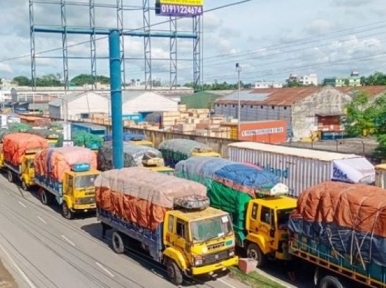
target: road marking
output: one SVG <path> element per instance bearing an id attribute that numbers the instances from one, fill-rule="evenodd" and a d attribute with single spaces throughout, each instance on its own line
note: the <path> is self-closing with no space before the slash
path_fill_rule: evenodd
<path id="1" fill-rule="evenodd" d="M 219 278 L 217 278 L 217 282 L 218 281 L 231 288 L 235 288 L 237 287 L 233 286 L 225 281 Z"/>
<path id="2" fill-rule="evenodd" d="M 64 235 L 60 236 L 66 241 L 73 246 L 75 246 L 75 244 L 65 236 Z"/>
<path id="3" fill-rule="evenodd" d="M 20 274 L 25 281 L 29 286 L 31 288 L 37 288 L 33 283 L 23 271 L 16 263 L 14 260 L 4 248 L 0 244 L 0 248 L 9 259 L 12 264 L 15 268 Z"/>
<path id="4" fill-rule="evenodd" d="M 26 208 L 26 205 L 23 203 L 19 201 L 18 203 L 25 208 Z"/>
<path id="5" fill-rule="evenodd" d="M 113 274 L 106 268 L 101 264 L 99 262 L 95 262 L 97 266 L 98 266 L 104 271 L 111 277 L 114 277 L 114 274 Z"/>
<path id="6" fill-rule="evenodd" d="M 39 216 L 37 216 L 38 219 L 45 224 L 47 224 L 47 223 L 44 219 Z"/>

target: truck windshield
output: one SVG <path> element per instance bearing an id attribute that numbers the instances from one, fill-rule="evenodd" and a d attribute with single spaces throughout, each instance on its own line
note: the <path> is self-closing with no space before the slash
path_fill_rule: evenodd
<path id="1" fill-rule="evenodd" d="M 219 237 L 225 236 L 230 234 L 233 230 L 231 221 L 230 216 L 226 215 L 224 216 L 216 217 L 208 219 L 203 220 L 195 221 L 190 224 L 191 228 L 192 238 L 194 242 L 202 242 Z"/>
<path id="2" fill-rule="evenodd" d="M 282 230 L 283 229 L 287 229 L 288 226 L 289 216 L 294 209 L 280 209 L 282 210 L 277 210 L 277 225 L 278 229 Z"/>
<path id="3" fill-rule="evenodd" d="M 79 176 L 75 177 L 75 179 L 74 184 L 75 188 L 85 188 L 94 186 L 94 182 L 97 176 L 98 175 L 82 175 L 84 176 Z"/>
<path id="4" fill-rule="evenodd" d="M 28 167 L 30 168 L 34 168 L 34 159 L 29 159 L 28 162 Z"/>

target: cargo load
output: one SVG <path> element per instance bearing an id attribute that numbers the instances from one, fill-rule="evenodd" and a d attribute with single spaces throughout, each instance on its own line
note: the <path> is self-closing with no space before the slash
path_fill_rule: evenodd
<path id="1" fill-rule="evenodd" d="M 8 130 L 9 129 L 4 128 L 0 128 L 0 143 L 4 142 L 3 141 L 3 138 L 5 135 L 14 133 L 16 133 Z"/>
<path id="2" fill-rule="evenodd" d="M 228 145 L 228 156 L 230 160 L 243 163 L 250 163 L 261 167 L 265 170 L 270 171 L 279 177 L 281 182 L 285 184 L 289 187 L 289 194 L 294 197 L 298 197 L 301 192 L 310 187 L 318 184 L 324 181 L 337 181 L 349 183 L 375 184 L 375 168 L 365 157 L 353 154 L 346 154 L 334 152 L 320 151 L 311 149 L 290 147 L 260 143 L 248 142 L 233 143 Z"/>
<path id="3" fill-rule="evenodd" d="M 30 125 L 23 123 L 9 123 L 8 126 L 9 131 L 14 132 L 27 132 L 33 129 L 32 128 Z"/>
<path id="4" fill-rule="evenodd" d="M 218 153 L 214 152 L 212 148 L 207 145 L 193 140 L 185 139 L 171 139 L 162 142 L 158 148 L 161 152 L 167 166 L 174 167 L 179 161 L 187 159 L 192 156 L 208 156 L 221 157 Z"/>
<path id="5" fill-rule="evenodd" d="M 261 195 L 269 195 L 273 196 L 288 193 L 288 187 L 280 183 L 278 177 L 271 173 L 253 165 L 234 162 L 223 158 L 207 157 L 196 156 L 180 162 L 175 166 L 175 175 L 182 178 L 195 181 L 206 186 L 209 200 L 212 207 L 228 212 L 231 216 L 236 234 L 236 239 L 241 242 L 245 239 L 246 235 L 245 222 L 246 211 L 249 201 L 254 198 L 258 198 Z"/>
<path id="6" fill-rule="evenodd" d="M 57 132 L 52 130 L 46 129 L 33 129 L 28 132 L 28 133 L 40 136 L 46 139 L 58 139 L 60 137 L 60 133 Z"/>
<path id="7" fill-rule="evenodd" d="M 71 170 L 73 165 L 80 164 L 87 164 L 91 167 L 88 168 L 95 171 L 97 166 L 96 154 L 89 149 L 81 147 L 62 147 L 60 148 L 48 148 L 41 151 L 36 154 L 34 163 L 35 167 L 35 171 L 37 175 L 44 175 L 48 177 L 53 178 L 59 181 L 62 181 L 65 172 Z"/>
<path id="8" fill-rule="evenodd" d="M 135 141 L 146 140 L 146 135 L 142 134 L 134 133 L 123 133 L 123 141 Z M 108 134 L 104 136 L 104 141 L 109 142 L 107 141 L 112 141 L 113 137 L 112 134 Z"/>
<path id="9" fill-rule="evenodd" d="M 124 141 L 123 146 L 123 167 L 143 167 L 143 160 L 153 158 L 157 158 L 162 159 L 162 153 L 156 149 L 150 147 L 135 145 Z M 113 169 L 113 158 L 112 160 L 113 153 L 113 149 L 112 142 L 105 142 L 100 148 L 98 152 L 98 170 L 105 171 Z"/>
<path id="10" fill-rule="evenodd" d="M 300 195 L 296 210 L 290 215 L 289 226 L 289 230 L 293 233 L 297 234 L 299 239 L 306 237 L 319 245 L 323 245 L 329 248 L 324 251 L 334 251 L 334 256 L 325 256 L 333 259 L 335 262 L 340 263 L 340 258 L 345 258 L 344 262 L 351 263 L 366 270 L 366 263 L 377 263 L 382 266 L 386 266 L 386 253 L 385 249 L 386 241 L 386 190 L 374 186 L 370 186 L 362 184 L 351 184 L 328 181 L 307 189 Z"/>
<path id="11" fill-rule="evenodd" d="M 191 196 L 193 191 L 195 195 L 202 196 L 206 196 L 206 188 L 202 185 L 197 183 L 150 171 L 144 168 L 136 167 L 105 171 L 99 175 L 95 181 L 97 207 L 126 220 L 135 223 L 141 227 L 151 230 L 155 230 L 159 224 L 163 222 L 166 210 L 172 210 L 175 204 L 173 199 Z"/>
<path id="12" fill-rule="evenodd" d="M 27 133 L 11 133 L 13 134 L 8 134 L 4 136 L 3 141 L 3 148 L 4 160 L 10 162 L 12 165 L 17 166 L 21 164 L 22 159 L 25 154 L 33 151 L 35 152 L 38 150 L 46 148 L 49 146 L 47 140 L 39 136 Z"/>
<path id="13" fill-rule="evenodd" d="M 72 138 L 74 145 L 74 146 L 85 147 L 93 150 L 97 150 L 98 149 L 102 146 L 103 142 L 103 138 L 98 135 L 94 135 L 88 132 L 82 131 L 74 131 L 72 134 Z"/>

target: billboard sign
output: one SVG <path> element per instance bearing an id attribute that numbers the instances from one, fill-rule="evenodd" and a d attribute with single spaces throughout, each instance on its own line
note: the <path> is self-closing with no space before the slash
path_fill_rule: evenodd
<path id="1" fill-rule="evenodd" d="M 204 0 L 156 0 L 156 15 L 164 16 L 187 17 L 193 17 L 198 16 L 203 14 L 203 4 Z"/>

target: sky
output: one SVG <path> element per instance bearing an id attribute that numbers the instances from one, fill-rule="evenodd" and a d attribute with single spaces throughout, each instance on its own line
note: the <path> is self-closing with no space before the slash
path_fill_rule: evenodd
<path id="1" fill-rule="evenodd" d="M 320 82 L 324 77 L 348 76 L 352 70 L 357 70 L 362 75 L 369 75 L 375 71 L 386 71 L 386 21 L 384 17 L 386 9 L 381 0 L 253 0 L 246 3 L 204 13 L 203 44 L 203 83 L 225 82 L 237 82 L 235 63 L 239 63 L 242 68 L 240 75 L 243 82 L 268 81 L 284 82 L 289 74 L 304 75 L 316 72 Z M 2 17 L 0 17 L 0 78 L 10 79 L 19 75 L 31 77 L 29 18 L 28 0 L 2 0 Z M 37 75 L 54 74 L 63 73 L 61 42 L 61 35 L 37 33 L 35 37 L 37 53 L 57 49 L 56 51 L 41 53 L 36 61 Z M 139 37 L 125 37 L 125 65 L 126 83 L 133 79 L 144 79 L 144 39 Z M 151 38 L 153 79 L 160 79 L 165 85 L 169 83 L 170 59 L 169 38 Z M 193 80 L 193 39 L 178 39 L 178 84 L 184 84 Z M 61 26 L 60 6 L 56 4 L 42 4 L 34 3 L 35 26 Z M 68 35 L 68 52 L 71 57 L 90 57 L 90 47 L 89 36 Z M 89 27 L 89 16 L 88 7 L 67 7 L 67 26 Z M 96 27 L 115 28 L 117 25 L 116 8 L 96 8 Z M 71 78 L 79 74 L 91 74 L 91 59 L 69 59 L 69 73 Z M 143 28 L 142 10 L 124 11 L 124 22 L 126 30 Z M 151 22 L 153 31 L 169 31 L 169 24 L 154 25 L 160 22 L 165 22 L 168 18 L 157 16 L 151 10 Z M 108 57 L 108 41 L 106 37 L 97 36 L 97 57 Z M 240 0 L 204 0 L 204 11 L 209 10 Z M 109 76 L 109 68 L 107 59 L 97 59 L 97 74 Z M 192 19 L 183 19 L 178 21 L 178 31 L 192 33 Z M 141 5 L 142 0 L 126 0 L 124 5 Z M 98 3 L 116 3 L 116 0 L 94 0 Z M 88 0 L 77 0 L 76 2 L 88 2 Z M 58 58 L 42 58 L 54 56 Z"/>

